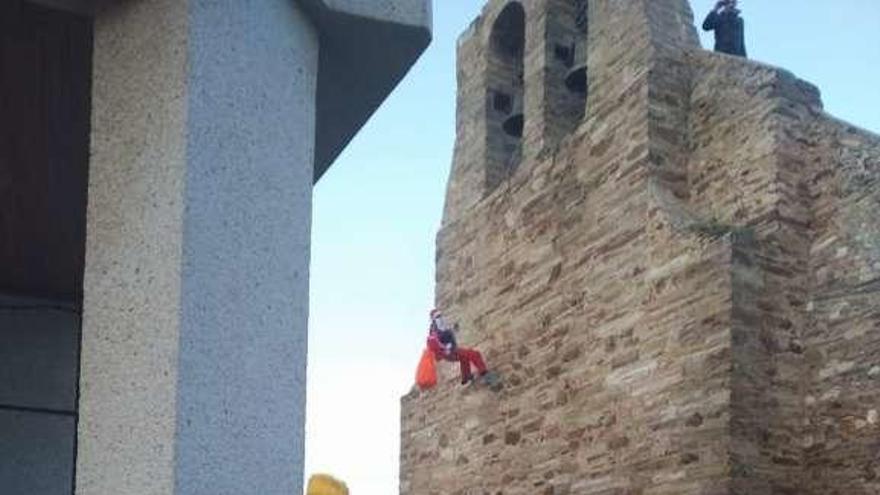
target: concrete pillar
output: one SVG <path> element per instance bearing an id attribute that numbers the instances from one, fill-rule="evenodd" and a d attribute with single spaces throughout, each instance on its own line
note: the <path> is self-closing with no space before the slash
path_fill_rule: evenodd
<path id="1" fill-rule="evenodd" d="M 288 0 L 157 0 L 117 2 L 95 18 L 92 136 L 84 294 L 76 495 L 131 494 L 301 494 L 305 385 L 308 267 L 315 128 L 315 90 L 318 56 L 317 34 L 296 3 Z"/>

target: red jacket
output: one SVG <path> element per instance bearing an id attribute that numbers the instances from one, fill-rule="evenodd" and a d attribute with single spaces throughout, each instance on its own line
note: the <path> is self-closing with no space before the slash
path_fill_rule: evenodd
<path id="1" fill-rule="evenodd" d="M 427 347 L 434 355 L 436 359 L 442 359 L 445 357 L 446 353 L 445 347 L 440 343 L 439 338 L 436 333 L 430 332 L 427 338 Z"/>

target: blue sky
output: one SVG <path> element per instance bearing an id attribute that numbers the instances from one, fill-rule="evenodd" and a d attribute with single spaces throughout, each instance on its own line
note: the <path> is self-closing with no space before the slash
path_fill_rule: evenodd
<path id="1" fill-rule="evenodd" d="M 456 38 L 480 11 L 483 0 L 434 0 L 434 40 L 430 48 L 315 188 L 312 249 L 306 473 L 330 472 L 347 481 L 354 495 L 389 495 L 397 493 L 399 398 L 409 390 L 424 341 L 428 310 L 432 307 L 434 279 L 434 238 L 439 227 L 454 138 Z M 746 23 L 747 45 L 751 58 L 786 68 L 820 87 L 827 111 L 873 132 L 880 132 L 880 1 L 874 0 L 740 0 Z M 698 23 L 715 2 L 708 0 L 691 1 Z M 711 35 L 701 34 L 704 47 L 712 47 Z"/>

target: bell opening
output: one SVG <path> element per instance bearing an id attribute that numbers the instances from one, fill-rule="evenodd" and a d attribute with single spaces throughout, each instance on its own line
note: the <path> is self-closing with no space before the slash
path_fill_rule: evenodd
<path id="1" fill-rule="evenodd" d="M 523 133 L 524 121 L 524 117 L 522 113 L 515 113 L 506 119 L 503 123 L 502 127 L 506 135 L 516 138 L 521 138 Z"/>
<path id="2" fill-rule="evenodd" d="M 565 80 L 566 87 L 573 92 L 581 95 L 585 95 L 587 91 L 587 69 L 586 64 L 582 64 L 572 67 L 567 74 Z"/>

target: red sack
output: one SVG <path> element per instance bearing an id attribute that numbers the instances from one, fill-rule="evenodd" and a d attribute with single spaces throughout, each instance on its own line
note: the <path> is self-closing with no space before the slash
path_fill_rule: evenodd
<path id="1" fill-rule="evenodd" d="M 422 390 L 430 389 L 437 384 L 437 380 L 436 365 L 434 355 L 429 349 L 425 349 L 419 362 L 416 375 L 416 385 Z"/>

